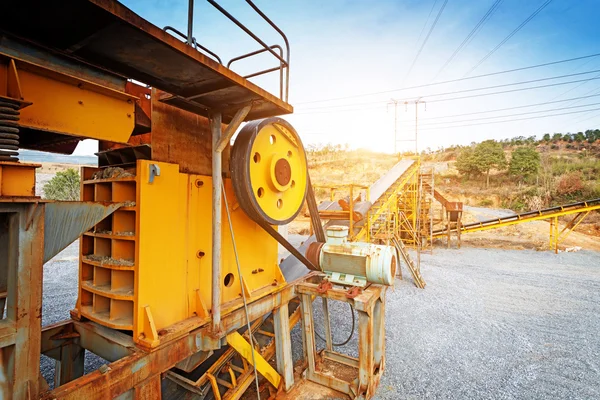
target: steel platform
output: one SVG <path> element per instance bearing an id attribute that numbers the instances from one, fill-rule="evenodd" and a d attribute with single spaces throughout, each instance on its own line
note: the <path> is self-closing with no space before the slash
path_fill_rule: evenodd
<path id="1" fill-rule="evenodd" d="M 223 123 L 229 123 L 238 109 L 252 102 L 252 109 L 244 120 L 252 120 L 286 114 L 293 112 L 293 106 L 266 91 L 139 16 L 119 2 L 112 0 L 51 0 L 45 1 L 23 0 L 3 3 L 0 15 L 0 26 L 3 32 L 41 45 L 53 51 L 157 88 L 172 94 L 160 100 L 206 117 L 211 110 L 221 112 Z"/>

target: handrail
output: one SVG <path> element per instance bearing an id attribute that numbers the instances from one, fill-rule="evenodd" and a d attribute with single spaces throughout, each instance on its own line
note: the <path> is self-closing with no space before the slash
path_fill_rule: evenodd
<path id="1" fill-rule="evenodd" d="M 244 76 L 244 78 L 249 79 L 249 78 L 269 73 L 271 72 L 280 71 L 280 98 L 284 99 L 283 98 L 283 65 L 280 61 L 279 67 L 274 67 L 260 71 Z M 236 57 L 232 58 L 227 64 L 228 69 L 234 62 L 266 52 L 269 49 L 261 49 Z M 281 57 L 283 57 L 283 48 L 279 45 L 276 44 L 269 47 L 272 49 L 278 49 Z M 287 95 L 287 87 L 286 89 L 286 97 Z M 287 102 L 287 96 L 286 99 Z"/>
<path id="2" fill-rule="evenodd" d="M 276 67 L 254 73 L 244 77 L 248 78 L 279 70 L 280 72 L 280 98 L 287 102 L 289 94 L 289 65 L 290 53 L 289 42 L 287 38 L 280 28 L 275 24 L 250 0 L 246 0 L 249 5 L 274 29 L 282 36 L 286 46 L 286 58 L 283 57 L 283 51 L 279 45 L 269 46 L 249 29 L 221 6 L 214 0 L 206 0 L 213 6 L 241 29 L 263 47 L 263 49 L 237 57 L 229 61 L 228 65 L 235 61 L 268 51 L 280 62 L 279 68 Z M 283 69 L 286 69 L 285 86 L 285 96 L 283 88 Z M 277 54 L 274 49 L 278 47 L 282 54 Z"/>
<path id="3" fill-rule="evenodd" d="M 265 21 L 271 25 L 273 29 L 277 31 L 280 34 L 284 41 L 286 46 L 286 57 L 287 61 L 286 70 L 286 96 L 285 101 L 288 102 L 289 80 L 289 73 L 290 51 L 290 46 L 287 37 L 281 29 L 270 19 L 250 0 L 245 0 Z"/>
<path id="4" fill-rule="evenodd" d="M 171 31 L 173 32 L 185 40 L 188 44 L 193 46 L 197 49 L 199 48 L 203 50 L 207 53 L 215 58 L 219 63 L 219 64 L 223 65 L 223 63 L 219 56 L 205 47 L 197 43 L 195 36 L 191 38 L 191 45 L 189 37 L 182 33 L 182 32 L 171 26 L 165 26 L 162 30 L 166 32 Z"/>

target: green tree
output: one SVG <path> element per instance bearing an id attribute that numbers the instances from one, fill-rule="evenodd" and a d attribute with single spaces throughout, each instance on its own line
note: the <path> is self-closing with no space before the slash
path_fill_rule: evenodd
<path id="1" fill-rule="evenodd" d="M 501 143 L 491 140 L 487 140 L 469 148 L 463 149 L 457 158 L 456 167 L 460 174 L 470 177 L 486 174 L 486 187 L 489 187 L 489 177 L 491 169 L 496 169 L 501 170 L 506 168 L 507 164 L 505 155 Z"/>
<path id="2" fill-rule="evenodd" d="M 540 155 L 533 147 L 521 147 L 513 150 L 509 166 L 509 174 L 520 177 L 522 179 L 537 174 L 540 167 Z"/>
<path id="3" fill-rule="evenodd" d="M 468 179 L 481 173 L 477 168 L 475 159 L 474 155 L 474 151 L 472 147 L 467 147 L 462 149 L 457 157 L 455 166 L 459 173 L 468 177 Z"/>
<path id="4" fill-rule="evenodd" d="M 45 198 L 53 200 L 71 201 L 80 199 L 80 178 L 78 172 L 74 169 L 71 168 L 64 171 L 58 172 L 49 182 L 44 185 L 43 189 Z"/>
<path id="5" fill-rule="evenodd" d="M 555 143 L 563 139 L 563 135 L 560 133 L 554 133 L 552 137 L 552 141 Z"/>
<path id="6" fill-rule="evenodd" d="M 548 142 L 546 143 L 550 142 L 551 138 L 551 135 L 548 133 L 547 133 L 543 135 L 543 141 Z"/>
<path id="7" fill-rule="evenodd" d="M 474 156 L 477 169 L 482 173 L 486 175 L 486 188 L 489 187 L 489 178 L 491 169 L 502 170 L 506 168 L 507 164 L 505 155 L 501 145 L 494 140 L 486 140 L 477 145 L 474 150 Z"/>

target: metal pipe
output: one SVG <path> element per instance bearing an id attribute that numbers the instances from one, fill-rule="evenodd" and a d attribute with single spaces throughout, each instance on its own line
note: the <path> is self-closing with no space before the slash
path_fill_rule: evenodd
<path id="1" fill-rule="evenodd" d="M 222 205 L 221 207 L 222 195 L 221 189 L 222 181 L 222 153 L 217 149 L 221 134 L 221 126 L 222 116 L 220 112 L 210 113 L 210 127 L 212 135 L 212 302 L 211 306 L 212 314 L 212 329 L 214 333 L 220 332 L 221 308 L 221 243 Z"/>
<path id="2" fill-rule="evenodd" d="M 228 67 L 229 69 L 232 63 L 252 56 L 260 54 L 269 50 L 264 48 L 239 56 L 235 57 L 230 60 L 227 65 L 227 69 Z M 281 57 L 283 57 L 283 49 L 278 45 L 276 44 L 269 47 L 272 49 L 278 49 Z M 283 64 L 286 65 L 288 64 Z"/>
<path id="3" fill-rule="evenodd" d="M 193 16 L 194 4 L 194 0 L 189 0 L 188 11 L 188 27 L 187 44 L 191 46 L 192 44 L 193 46 Z"/>

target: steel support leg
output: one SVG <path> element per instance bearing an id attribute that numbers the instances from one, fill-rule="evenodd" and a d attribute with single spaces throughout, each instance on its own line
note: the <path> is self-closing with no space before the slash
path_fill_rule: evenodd
<path id="1" fill-rule="evenodd" d="M 308 365 L 308 374 L 310 375 L 314 373 L 315 369 L 315 354 L 316 350 L 313 320 L 313 309 L 311 296 L 306 294 L 302 294 L 301 297 L 302 321 L 302 330 L 305 358 Z"/>
<path id="2" fill-rule="evenodd" d="M 333 350 L 332 336 L 331 331 L 330 317 L 328 309 L 328 302 L 327 298 L 323 297 L 321 299 L 322 301 L 324 321 L 324 325 L 326 344 L 326 348 L 329 352 Z"/>
<path id="3" fill-rule="evenodd" d="M 358 392 L 359 396 L 365 394 L 369 388 L 370 379 L 373 373 L 373 320 L 367 312 L 357 310 L 359 317 L 358 323 L 359 341 L 359 379 Z"/>
<path id="4" fill-rule="evenodd" d="M 380 370 L 384 369 L 385 355 L 385 293 L 384 291 L 381 298 L 377 300 L 374 306 L 372 315 L 374 331 L 373 344 L 374 353 L 373 354 L 373 361 L 375 370 Z"/>
<path id="5" fill-rule="evenodd" d="M 221 318 L 221 270 L 220 266 L 221 260 L 221 229 L 222 209 L 221 204 L 222 196 L 221 192 L 222 178 L 222 153 L 217 149 L 221 136 L 221 113 L 216 113 L 210 115 L 210 127 L 212 134 L 212 234 L 212 291 L 211 296 L 212 302 L 211 306 L 212 316 L 212 329 L 215 334 L 219 333 Z"/>
<path id="6" fill-rule="evenodd" d="M 289 321 L 289 308 L 287 303 L 273 311 L 276 354 L 277 371 L 284 378 L 284 390 L 287 391 L 291 388 L 294 383 L 293 366 Z"/>

